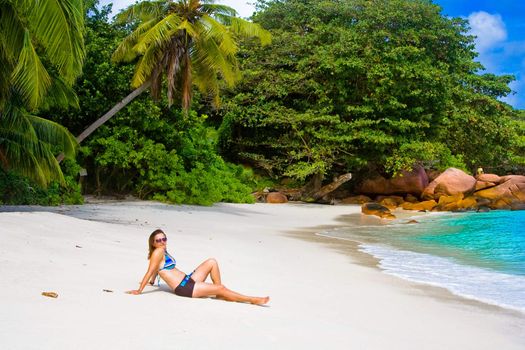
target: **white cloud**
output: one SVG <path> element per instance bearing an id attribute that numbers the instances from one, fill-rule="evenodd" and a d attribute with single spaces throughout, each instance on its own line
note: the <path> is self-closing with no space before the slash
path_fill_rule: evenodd
<path id="1" fill-rule="evenodd" d="M 492 14 L 482 11 L 472 13 L 467 17 L 471 27 L 470 34 L 477 36 L 475 41 L 478 52 L 482 53 L 492 49 L 502 43 L 507 39 L 507 31 L 504 22 L 499 14 Z"/>

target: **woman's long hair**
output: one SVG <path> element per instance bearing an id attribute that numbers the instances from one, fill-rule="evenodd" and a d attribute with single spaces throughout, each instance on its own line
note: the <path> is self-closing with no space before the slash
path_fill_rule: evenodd
<path id="1" fill-rule="evenodd" d="M 148 260 L 149 260 L 152 254 L 155 249 L 154 244 L 154 238 L 157 234 L 162 233 L 166 237 L 165 233 L 160 229 L 157 229 L 151 233 L 148 240 L 149 249 L 148 256 Z"/>

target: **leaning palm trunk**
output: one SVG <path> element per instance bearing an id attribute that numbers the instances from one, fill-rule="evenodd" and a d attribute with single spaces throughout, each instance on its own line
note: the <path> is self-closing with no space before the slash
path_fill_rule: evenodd
<path id="1" fill-rule="evenodd" d="M 79 144 L 80 143 L 98 128 L 106 122 L 128 104 L 143 92 L 151 85 L 151 81 L 147 81 L 138 88 L 125 97 L 123 100 L 118 103 L 105 114 L 94 122 L 87 128 L 78 136 L 76 138 Z"/>
<path id="2" fill-rule="evenodd" d="M 79 144 L 86 138 L 102 125 L 106 122 L 123 108 L 127 105 L 143 92 L 151 85 L 151 81 L 147 81 L 128 95 L 122 100 L 114 106 L 106 113 L 98 119 L 87 128 L 79 135 L 75 138 Z M 64 159 L 65 155 L 61 152 L 56 158 L 59 163 Z"/>
<path id="3" fill-rule="evenodd" d="M 238 18 L 235 10 L 227 6 L 214 4 L 213 0 L 161 0 L 157 1 L 142 1 L 132 5 L 118 15 L 117 22 L 123 24 L 133 21 L 140 23 L 136 29 L 123 40 L 113 55 L 113 62 L 131 62 L 138 58 L 131 86 L 138 88 L 91 125 L 76 138 L 79 143 L 151 85 L 151 93 L 154 99 L 159 99 L 162 88 L 163 76 L 166 76 L 168 103 L 170 107 L 173 103 L 176 92 L 180 91 L 182 98 L 182 110 L 187 112 L 191 104 L 192 97 L 191 93 L 193 84 L 203 93 L 212 96 L 216 106 L 219 100 L 219 82 L 221 81 L 232 87 L 240 77 L 236 55 L 239 49 L 238 39 L 242 37 L 259 37 L 263 46 L 271 42 L 271 34 L 258 25 Z M 63 155 L 56 158 L 62 161 Z"/>

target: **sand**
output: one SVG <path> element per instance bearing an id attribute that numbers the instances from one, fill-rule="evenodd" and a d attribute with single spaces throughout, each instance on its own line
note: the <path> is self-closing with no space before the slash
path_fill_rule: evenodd
<path id="1" fill-rule="evenodd" d="M 298 204 L 274 205 L 261 204 L 251 205 L 219 204 L 211 207 L 177 206 L 141 201 L 92 204 L 56 208 L 0 207 L 0 254 L 0 349 L 14 349 L 320 349 L 525 349 L 525 316 L 453 296 L 438 288 L 426 287 L 386 275 L 356 253 L 356 245 L 314 236 L 312 227 L 340 225 L 342 216 L 359 212 L 359 206 L 327 206 Z M 156 228 L 163 228 L 169 237 L 168 249 L 176 258 L 180 269 L 189 272 L 207 257 L 219 260 L 224 284 L 231 289 L 250 295 L 271 296 L 271 302 L 264 307 L 211 299 L 192 299 L 175 296 L 164 283 L 159 287 L 147 287 L 141 296 L 128 295 L 124 291 L 137 288 L 146 270 L 147 236 Z M 57 292 L 57 299 L 41 296 L 44 291 Z"/>

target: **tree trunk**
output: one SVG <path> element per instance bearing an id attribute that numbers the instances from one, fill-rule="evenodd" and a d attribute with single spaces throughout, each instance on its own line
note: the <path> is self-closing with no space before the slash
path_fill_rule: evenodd
<path id="1" fill-rule="evenodd" d="M 125 97 L 125 98 L 114 106 L 110 110 L 84 130 L 80 135 L 76 137 L 77 141 L 79 144 L 92 133 L 98 128 L 106 122 L 118 112 L 138 96 L 143 92 L 151 85 L 151 81 L 147 81 L 138 88 Z M 56 158 L 59 163 L 64 159 L 64 154 L 62 153 Z"/>
<path id="2" fill-rule="evenodd" d="M 329 184 L 324 186 L 319 190 L 310 196 L 315 200 L 316 201 L 322 198 L 335 190 L 344 183 L 348 181 L 352 178 L 352 173 L 348 173 L 335 178 L 333 182 Z"/>
<path id="3" fill-rule="evenodd" d="M 105 114 L 97 120 L 81 133 L 77 138 L 78 143 L 80 143 L 98 128 L 123 108 L 144 91 L 151 85 L 151 81 L 147 81 L 138 88 L 132 92 L 121 101 L 118 103 Z"/>
<path id="4" fill-rule="evenodd" d="M 313 194 L 317 192 L 321 189 L 322 183 L 324 177 L 324 173 L 318 172 L 320 173 L 315 173 L 310 179 L 303 189 L 303 197 L 312 197 Z"/>

